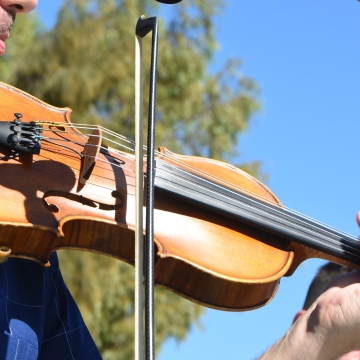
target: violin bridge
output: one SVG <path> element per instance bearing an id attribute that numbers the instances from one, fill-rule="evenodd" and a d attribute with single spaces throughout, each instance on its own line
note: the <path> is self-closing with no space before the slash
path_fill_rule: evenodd
<path id="1" fill-rule="evenodd" d="M 93 131 L 88 140 L 86 144 L 82 153 L 83 157 L 82 156 L 81 168 L 79 178 L 79 188 L 86 184 L 86 182 L 89 178 L 95 166 L 97 157 L 99 153 L 101 145 L 102 136 L 102 132 L 100 128 L 98 128 Z"/>

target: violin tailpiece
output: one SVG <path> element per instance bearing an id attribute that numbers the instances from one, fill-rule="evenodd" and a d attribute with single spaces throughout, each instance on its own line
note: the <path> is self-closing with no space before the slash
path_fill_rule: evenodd
<path id="1" fill-rule="evenodd" d="M 6 147 L 12 151 L 11 155 L 6 155 L 0 158 L 1 160 L 8 159 L 17 157 L 21 153 L 38 154 L 40 153 L 42 136 L 42 126 L 37 124 L 35 121 L 27 122 L 22 122 L 21 120 L 22 114 L 18 113 L 15 113 L 15 119 L 10 122 L 0 122 L 0 144 Z"/>

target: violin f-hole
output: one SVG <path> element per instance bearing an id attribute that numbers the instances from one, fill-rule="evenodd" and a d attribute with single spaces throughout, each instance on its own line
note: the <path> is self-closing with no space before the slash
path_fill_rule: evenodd
<path id="1" fill-rule="evenodd" d="M 60 210 L 58 206 L 54 204 L 49 204 L 45 198 L 52 197 L 60 197 L 68 199 L 72 201 L 77 202 L 83 205 L 98 209 L 107 211 L 116 210 L 120 209 L 123 205 L 124 201 L 123 196 L 117 191 L 112 191 L 111 196 L 117 199 L 117 203 L 113 204 L 107 204 L 94 201 L 81 195 L 74 194 L 62 191 L 48 191 L 42 196 L 43 203 L 47 210 L 54 213 L 58 213 Z"/>

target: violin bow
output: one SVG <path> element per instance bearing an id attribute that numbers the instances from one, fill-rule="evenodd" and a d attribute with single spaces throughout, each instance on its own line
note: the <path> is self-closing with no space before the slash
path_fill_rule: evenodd
<path id="1" fill-rule="evenodd" d="M 154 360 L 155 353 L 154 328 L 154 209 L 154 195 L 155 161 L 154 157 L 155 149 L 155 128 L 156 94 L 157 58 L 158 48 L 158 20 L 156 17 L 146 18 L 143 16 L 139 18 L 136 27 L 136 94 L 135 98 L 136 108 L 136 154 L 136 217 L 136 245 L 135 264 L 136 268 L 135 283 L 135 360 L 143 360 L 144 356 L 143 351 L 143 296 L 142 298 L 143 278 L 142 246 L 143 238 L 143 192 L 142 188 L 144 178 L 143 176 L 142 121 L 142 39 L 152 30 L 152 42 L 149 99 L 148 124 L 147 159 L 146 182 L 146 212 L 145 259 L 145 340 L 146 360 Z"/>
<path id="2" fill-rule="evenodd" d="M 144 341 L 143 300 L 144 296 L 143 291 L 143 208 L 143 179 L 144 174 L 143 167 L 143 105 L 142 72 L 142 38 L 135 34 L 135 164 L 135 203 L 136 218 L 135 237 L 135 345 L 135 360 L 144 360 Z"/>

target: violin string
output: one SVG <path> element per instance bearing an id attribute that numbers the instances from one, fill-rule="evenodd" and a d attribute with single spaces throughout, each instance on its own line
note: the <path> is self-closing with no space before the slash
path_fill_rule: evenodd
<path id="1" fill-rule="evenodd" d="M 276 212 L 281 216 L 284 215 L 284 212 L 280 210 L 286 210 L 286 215 L 287 215 L 297 222 L 301 222 L 304 226 L 309 224 L 305 220 L 309 220 L 317 225 L 323 226 L 323 230 L 329 234 L 332 234 L 331 231 L 332 230 L 338 233 L 342 233 L 342 234 L 355 240 L 355 238 L 348 234 L 346 234 L 319 222 L 315 220 L 305 216 L 288 208 L 279 206 L 272 206 L 266 201 L 261 203 L 264 207 L 271 211 Z M 250 191 L 251 199 L 247 199 L 252 202 L 256 205 L 256 204 L 260 203 L 257 199 L 253 197 Z M 226 188 L 227 193 L 237 194 L 231 189 Z M 207 182 L 212 185 L 218 186 L 218 184 L 214 184 L 206 179 L 201 179 Z M 229 199 L 233 199 L 232 197 L 217 193 L 217 194 L 221 196 L 228 197 Z M 198 186 L 196 182 L 192 182 L 192 186 Z M 182 171 L 182 169 L 177 169 L 178 171 Z M 191 175 L 196 177 L 196 175 L 192 174 Z M 296 217 L 292 215 L 297 215 Z M 181 190 L 184 191 L 184 189 Z"/>
<path id="2" fill-rule="evenodd" d="M 210 177 L 215 181 L 220 184 L 227 185 L 228 187 L 239 188 L 236 190 L 244 192 L 248 192 L 249 195 L 257 197 L 262 200 L 265 201 L 269 201 L 265 198 L 262 198 L 260 195 L 249 192 L 246 189 L 240 188 L 233 184 L 229 183 L 222 179 L 209 174 L 201 170 L 195 168 L 178 160 L 172 156 L 167 154 L 161 153 L 157 151 L 155 152 L 157 155 L 161 155 L 164 158 L 171 158 L 173 162 L 175 162 L 178 166 L 182 167 L 186 167 L 189 171 L 191 173 L 196 172 L 201 174 L 207 177 Z M 129 147 L 114 141 L 108 138 L 102 137 L 105 139 L 111 142 L 116 145 L 120 146 L 128 150 L 133 151 L 133 149 Z M 126 139 L 128 143 L 135 144 L 134 142 L 129 139 L 124 138 Z M 111 150 L 116 152 L 116 148 Z M 113 133 L 114 137 L 118 134 Z M 160 161 L 164 160 L 158 159 L 156 160 Z M 110 131 L 106 129 L 102 130 L 108 131 Z M 145 151 L 146 150 L 146 146 L 144 146 Z M 124 139 L 123 135 L 121 138 Z M 131 171 L 133 170 L 127 169 Z M 76 134 L 75 131 L 74 134 Z M 92 145 L 95 146 L 97 145 Z"/>
<path id="3" fill-rule="evenodd" d="M 237 187 L 227 182 L 222 179 L 217 177 L 195 168 L 176 159 L 172 156 L 167 154 L 160 153 L 156 151 L 157 154 L 161 154 L 162 157 L 168 158 L 172 158 L 172 161 L 176 163 L 181 167 L 185 167 L 193 171 L 199 172 L 208 177 L 210 176 L 219 183 L 221 183 L 233 187 Z M 101 130 L 110 134 L 135 146 L 135 142 L 106 128 L 101 127 L 100 126 Z M 95 125 L 83 124 L 73 124 L 71 125 L 66 126 L 70 128 L 92 130 L 100 127 Z M 238 191 L 247 193 L 252 196 L 256 197 L 264 201 L 269 201 L 269 200 L 257 194 L 253 194 L 253 193 L 242 188 L 238 188 Z M 107 139 L 116 145 L 124 147 L 128 150 L 133 151 L 133 149 L 123 145 L 110 139 Z M 294 212 L 294 211 L 287 208 L 288 211 Z M 60 123 L 59 126 L 64 126 L 64 124 Z M 116 152 L 116 149 L 112 149 L 112 150 Z M 147 146 L 144 146 L 145 151 Z M 287 207 L 281 206 L 285 209 Z M 296 213 L 300 216 L 302 214 Z M 274 197 L 276 196 L 272 194 Z M 311 218 L 306 217 L 309 219 Z"/>
<path id="4" fill-rule="evenodd" d="M 246 192 L 246 190 L 239 187 L 222 179 L 211 174 L 209 174 L 188 164 L 182 162 L 178 160 L 171 155 L 166 154 L 155 151 L 155 154 L 160 155 L 164 158 L 171 158 L 172 162 L 176 164 L 181 167 L 186 168 L 193 173 L 195 172 L 203 175 L 206 177 L 211 178 L 218 183 L 221 183 L 228 187 L 235 188 L 239 191 Z M 73 124 L 71 125 L 66 125 L 67 127 L 72 128 L 80 129 L 93 130 L 99 127 L 103 131 L 128 143 L 135 146 L 135 142 L 131 140 L 108 129 L 94 125 L 82 124 Z M 103 137 L 103 138 L 116 145 L 124 148 L 131 151 L 135 150 L 118 142 L 112 140 L 108 138 Z M 264 201 L 270 201 L 260 195 L 247 192 L 251 195 L 256 197 Z M 143 147 L 146 152 L 147 149 L 145 144 Z M 272 194 L 275 199 L 277 197 L 273 194 Z M 112 149 L 112 150 L 116 152 L 116 149 Z M 77 134 L 75 131 L 73 134 Z M 86 134 L 89 136 L 92 134 Z"/>
<path id="5" fill-rule="evenodd" d="M 175 162 L 179 164 L 177 165 L 184 167 L 184 166 L 194 171 L 202 173 L 201 172 L 201 171 L 179 161 L 173 157 L 173 156 L 161 153 L 162 157 L 166 158 L 171 157 L 173 162 Z M 116 137 L 121 138 L 121 140 L 124 140 L 129 143 L 134 144 L 134 142 L 121 135 L 120 136 L 117 134 L 105 128 L 102 128 L 103 131 L 107 132 Z M 80 126 L 75 125 L 70 127 L 76 128 L 89 129 L 93 129 L 98 128 L 98 126 L 90 125 L 85 125 L 81 124 Z M 254 194 L 242 188 L 239 191 L 247 193 L 252 196 L 254 197 L 254 196 L 264 201 L 270 201 L 267 199 L 262 199 L 262 197 L 257 194 Z M 305 217 L 304 215 L 297 213 L 290 209 L 283 206 L 282 207 L 286 209 L 290 212 L 301 216 L 309 220 L 316 221 L 309 217 Z M 225 181 L 216 177 L 212 176 L 216 181 L 224 184 L 227 185 Z M 130 148 L 118 143 L 119 142 L 112 141 L 114 144 L 119 145 L 126 148 L 128 150 L 132 151 L 134 150 Z M 233 184 L 229 184 L 232 188 L 236 187 Z M 203 172 L 207 177 L 210 175 L 204 172 Z M 131 171 L 133 170 L 129 169 L 127 170 Z M 116 149 L 112 149 L 115 150 L 116 153 Z"/>
<path id="6" fill-rule="evenodd" d="M 51 122 L 52 123 L 38 121 L 37 123 L 43 125 L 48 125 L 73 129 L 90 130 L 100 129 L 104 132 L 112 136 L 135 146 L 135 142 L 122 135 L 118 134 L 113 131 L 108 129 L 101 126 L 90 124 L 67 124 Z M 76 135 L 80 135 L 77 131 L 72 132 L 58 131 L 65 134 L 67 133 Z M 51 129 L 45 129 L 43 130 L 53 132 L 53 130 Z M 87 134 L 85 135 L 89 136 L 92 134 Z"/>
<path id="7" fill-rule="evenodd" d="M 42 139 L 46 141 L 53 140 L 61 141 L 64 142 L 68 142 L 73 143 L 80 146 L 86 146 L 84 145 L 92 146 L 96 146 L 98 145 L 90 144 L 85 143 L 87 142 L 81 143 L 73 140 L 65 139 L 61 139 L 49 137 L 43 137 Z M 133 149 L 124 145 L 121 145 L 113 140 L 109 138 L 102 136 L 101 139 L 104 139 L 116 145 L 121 146 L 126 149 L 132 151 L 133 151 Z M 108 150 L 106 147 L 102 146 L 100 146 L 100 149 Z M 61 146 L 63 145 L 59 144 L 57 145 Z M 55 143 L 55 141 L 52 142 Z M 115 148 L 114 150 L 116 150 Z"/>
<path id="8" fill-rule="evenodd" d="M 341 234 L 351 239 L 352 240 L 356 241 L 356 239 L 350 235 L 343 232 L 340 232 L 337 230 L 321 223 L 309 217 L 306 217 L 296 212 L 285 207 L 276 207 L 274 208 L 269 205 L 264 205 L 270 209 L 278 213 L 279 218 L 285 214 L 280 210 L 283 209 L 287 211 L 286 215 L 291 219 L 296 220 L 297 224 L 301 223 L 302 227 L 308 227 L 308 223 L 306 220 L 313 222 L 315 226 L 316 225 L 322 226 L 322 232 L 330 236 L 335 232 L 337 234 Z M 339 241 L 336 241 L 329 239 L 328 243 L 329 242 L 339 246 Z M 252 200 L 255 204 L 260 202 L 258 200 L 254 199 L 253 194 L 249 192 L 252 197 L 251 202 Z M 227 192 L 232 192 L 233 194 L 237 194 L 231 189 L 226 188 Z M 196 182 L 191 182 L 193 186 L 199 186 Z M 232 197 L 228 195 L 224 197 L 227 197 L 228 199 L 232 199 Z M 192 178 L 197 175 L 191 174 Z M 310 227 L 308 230 L 314 232 Z M 214 185 L 213 183 L 209 181 L 209 184 Z M 183 169 L 176 169 L 178 170 L 183 171 Z M 217 184 L 214 184 L 217 186 L 222 187 Z M 216 192 L 217 196 L 220 194 Z M 169 164 L 166 162 L 167 166 Z M 188 174 L 186 171 L 184 173 Z"/>
<path id="9" fill-rule="evenodd" d="M 322 224 L 313 220 L 312 220 L 314 224 L 309 224 L 304 221 L 305 217 L 300 214 L 304 219 L 294 218 L 290 226 L 290 230 L 293 229 L 293 225 L 297 226 L 297 227 L 301 226 L 302 234 L 304 234 L 304 229 L 308 228 L 306 233 L 308 239 L 310 235 L 312 238 L 318 235 L 317 240 L 314 244 L 322 244 L 326 245 L 326 249 L 332 249 L 338 252 L 340 247 L 341 247 L 343 253 L 347 253 L 349 255 L 353 257 L 351 258 L 358 257 L 354 261 L 358 261 L 359 255 L 358 253 L 359 251 L 358 243 L 355 238 L 347 234 L 341 233 L 347 237 L 347 242 L 344 249 L 343 242 L 338 239 L 341 235 L 339 231 L 333 228 L 333 233 L 331 232 L 331 228 L 325 225 L 322 225 L 322 229 L 314 228 L 315 223 Z M 291 220 L 292 214 L 288 211 L 285 215 L 288 217 L 282 220 Z M 275 208 L 275 212 L 279 212 L 281 208 Z M 251 201 L 255 202 L 256 207 L 257 200 L 252 198 Z M 285 213 L 280 213 L 279 220 L 284 214 Z M 231 199 L 228 194 L 225 198 Z M 262 213 L 267 215 L 268 211 Z M 127 169 L 131 172 L 134 171 L 131 169 Z M 337 236 L 337 238 L 333 239 L 334 236 Z M 123 170 L 124 168 L 122 165 L 121 167 Z M 199 185 L 195 183 L 196 187 Z M 311 220 L 308 216 L 307 218 Z M 270 222 L 272 220 L 269 218 Z"/>
<path id="10" fill-rule="evenodd" d="M 233 188 L 234 189 L 238 188 L 239 192 L 246 193 L 251 196 L 257 198 L 262 201 L 269 202 L 270 200 L 246 190 L 247 189 L 240 188 L 233 184 L 225 181 L 205 172 L 195 168 L 178 160 L 171 155 L 162 153 L 156 151 L 157 154 L 161 155 L 161 157 L 166 159 L 171 157 L 171 161 L 177 164 L 181 167 L 184 167 L 190 169 L 190 171 L 183 170 L 182 168 L 178 169 L 186 174 L 192 176 L 196 180 L 197 176 L 193 172 L 199 173 L 216 180 L 215 185 L 222 189 L 226 189 L 230 194 Z M 101 128 L 105 132 L 110 134 L 115 137 L 132 145 L 135 145 L 134 141 L 105 128 L 94 125 L 78 124 L 74 124 L 66 127 L 77 129 L 92 130 L 97 128 Z M 288 208 L 282 205 L 279 205 L 280 208 L 286 210 L 290 216 L 292 214 L 302 217 L 305 220 L 309 220 L 324 227 L 326 229 L 333 230 L 337 232 L 345 235 L 356 240 L 356 238 L 348 234 L 339 231 L 313 219 Z M 106 139 L 114 144 L 125 148 L 128 150 L 133 151 L 133 149 L 120 143 L 107 138 Z M 168 162 L 161 159 L 156 160 L 165 162 L 169 166 L 174 166 L 173 164 L 169 164 Z M 230 186 L 232 189 L 222 186 L 217 183 L 221 183 Z M 123 168 L 125 167 L 122 165 L 112 164 Z M 116 153 L 116 149 L 112 149 L 110 150 Z M 304 221 L 302 221 L 304 225 L 308 224 Z M 64 124 L 59 124 L 59 126 L 64 126 Z M 105 163 L 107 161 L 99 159 Z M 196 185 L 196 181 L 191 184 Z M 298 216 L 295 220 L 299 221 Z M 134 170 L 126 169 L 132 172 Z M 218 196 L 218 192 L 213 192 L 216 193 Z M 122 152 L 121 155 L 125 155 Z M 52 125 L 57 126 L 53 123 Z M 275 195 L 271 194 L 276 198 Z M 146 147 L 144 146 L 144 147 L 146 151 Z M 211 182 L 212 186 L 214 184 Z M 256 199 L 253 201 L 257 201 Z"/>
<path id="11" fill-rule="evenodd" d="M 275 210 L 281 216 L 285 215 L 280 210 L 287 210 L 286 216 L 291 219 L 293 213 L 298 215 L 293 217 L 293 223 L 297 222 L 297 226 L 301 225 L 304 228 L 308 227 L 308 231 L 311 231 L 315 236 L 316 234 L 315 230 L 324 232 L 328 235 L 328 239 L 322 240 L 322 243 L 326 243 L 329 248 L 329 243 L 333 244 L 339 248 L 341 246 L 341 242 L 337 239 L 334 240 L 329 237 L 340 234 L 344 235 L 354 243 L 347 244 L 348 249 L 350 247 L 353 251 L 351 252 L 345 249 L 342 250 L 353 256 L 356 248 L 358 251 L 357 239 L 348 234 L 339 231 L 301 214 L 283 206 L 279 205 L 279 210 Z M 178 160 L 171 154 L 161 153 L 157 152 L 155 153 L 160 154 L 163 159 L 171 158 L 173 162 L 183 168 L 185 167 L 194 170 L 190 172 L 182 169 L 178 169 L 191 176 L 196 178 L 196 175 L 192 172 L 201 173 L 201 172 L 207 177 L 211 177 L 218 180 L 217 181 L 216 185 L 222 189 L 226 189 L 229 193 L 230 190 L 226 187 L 220 185 L 220 183 L 227 183 L 223 179 L 219 179 L 202 171 L 188 165 Z M 254 194 L 241 188 L 238 190 L 242 193 L 246 192 L 250 194 L 252 198 L 251 200 L 254 201 L 254 197 L 261 198 L 258 194 Z M 164 161 L 169 166 L 175 166 L 161 159 L 157 159 L 157 161 Z M 314 229 L 314 225 L 318 224 L 322 229 Z M 237 188 L 233 183 L 229 184 L 231 188 Z M 128 143 L 134 144 L 134 142 L 128 139 L 126 139 Z M 308 220 L 314 223 L 309 225 L 305 220 Z M 120 153 L 115 149 L 110 150 L 116 153 Z M 113 143 L 123 146 L 123 144 L 119 144 L 117 141 Z M 123 157 L 127 154 L 120 152 Z M 265 202 L 269 202 L 269 199 L 265 199 Z M 117 133 L 113 135 L 117 138 Z M 226 197 L 231 199 L 231 195 Z M 131 172 L 134 170 L 127 169 Z M 124 169 L 124 165 L 120 166 Z M 331 247 L 336 250 L 338 248 Z M 122 135 L 122 141 L 124 138 Z M 132 150 L 127 147 L 128 150 Z M 254 181 L 258 181 L 255 178 Z M 274 194 L 274 198 L 276 198 Z"/>

